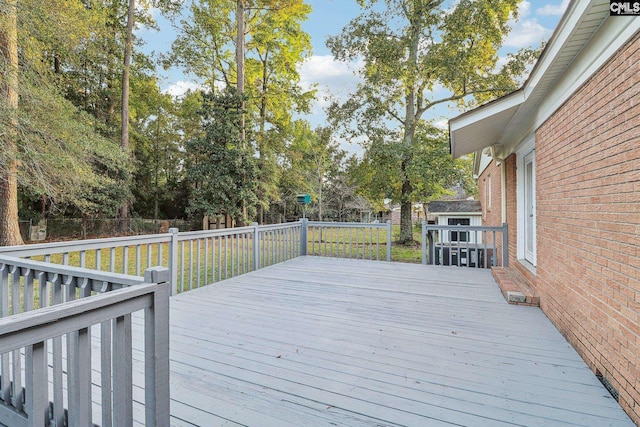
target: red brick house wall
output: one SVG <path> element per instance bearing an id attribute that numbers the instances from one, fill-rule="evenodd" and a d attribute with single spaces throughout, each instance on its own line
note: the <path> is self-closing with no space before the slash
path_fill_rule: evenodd
<path id="1" fill-rule="evenodd" d="M 537 268 L 533 284 L 540 295 L 541 307 L 594 371 L 604 376 L 620 393 L 619 404 L 640 425 L 640 36 L 636 36 L 574 94 L 536 131 Z"/>
<path id="2" fill-rule="evenodd" d="M 492 160 L 478 178 L 478 198 L 482 207 L 482 225 L 501 226 L 503 222 L 502 213 L 502 166 Z M 497 255 L 502 253 L 502 240 L 498 234 L 496 244 Z M 492 235 L 488 234 L 486 237 L 488 243 L 492 243 Z M 501 256 L 497 256 L 498 263 L 502 266 L 502 260 Z"/>

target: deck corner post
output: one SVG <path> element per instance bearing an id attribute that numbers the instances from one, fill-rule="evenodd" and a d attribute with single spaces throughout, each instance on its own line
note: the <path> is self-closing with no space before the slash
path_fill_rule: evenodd
<path id="1" fill-rule="evenodd" d="M 252 247 L 253 255 L 253 271 L 257 270 L 261 268 L 260 249 L 260 241 L 259 226 L 257 222 L 250 223 L 253 228 L 253 243 Z"/>
<path id="2" fill-rule="evenodd" d="M 170 273 L 170 291 L 172 296 L 177 294 L 178 261 L 178 238 L 179 228 L 170 228 L 169 231 L 170 236 L 169 249 L 169 258 L 168 262 Z"/>
<path id="3" fill-rule="evenodd" d="M 168 283 L 171 278 L 171 273 L 169 269 L 161 266 L 157 266 L 148 268 L 144 272 L 144 283 Z"/>
<path id="4" fill-rule="evenodd" d="M 307 218 L 304 218 L 300 219 L 301 224 L 300 241 L 300 256 L 305 256 L 307 255 L 308 247 L 308 220 Z"/>
<path id="5" fill-rule="evenodd" d="M 391 252 L 392 246 L 392 224 L 391 220 L 387 220 L 386 222 L 387 228 L 387 232 L 386 253 L 386 259 L 389 263 L 392 259 L 392 250 Z"/>
<path id="6" fill-rule="evenodd" d="M 170 388 L 169 371 L 170 367 L 169 356 L 169 294 L 170 290 L 168 281 L 158 282 L 158 289 L 153 293 L 153 305 L 145 310 L 145 426 L 170 426 Z M 149 277 L 155 276 L 157 280 L 168 276 L 166 269 L 155 270 L 151 269 L 145 271 L 145 280 L 149 271 Z"/>
<path id="7" fill-rule="evenodd" d="M 427 264 L 427 223 L 426 221 L 422 221 L 421 226 L 421 252 L 422 264 L 425 265 Z"/>
<path id="8" fill-rule="evenodd" d="M 508 267 L 509 265 L 509 250 L 508 231 L 508 227 L 507 223 L 503 223 L 502 226 L 502 266 L 504 267 Z"/>

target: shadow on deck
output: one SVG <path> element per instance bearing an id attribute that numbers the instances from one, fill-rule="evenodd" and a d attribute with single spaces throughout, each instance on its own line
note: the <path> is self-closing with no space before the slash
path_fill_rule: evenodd
<path id="1" fill-rule="evenodd" d="M 589 426 L 634 425 L 576 353 L 538 308 L 507 305 L 489 271 L 381 262 L 310 257 L 301 257 L 171 298 L 171 421 L 174 426 L 331 426 L 429 426 L 446 425 L 491 426 L 514 425 L 572 425 Z"/>

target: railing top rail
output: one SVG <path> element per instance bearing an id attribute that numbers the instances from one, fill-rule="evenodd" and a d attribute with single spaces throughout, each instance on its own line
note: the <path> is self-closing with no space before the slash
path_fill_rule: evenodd
<path id="1" fill-rule="evenodd" d="M 198 238 L 217 237 L 235 235 L 253 232 L 254 228 L 253 226 L 246 226 L 244 227 L 229 228 L 210 230 L 205 230 L 186 232 L 178 233 L 178 241 L 193 240 L 191 239 Z"/>
<path id="2" fill-rule="evenodd" d="M 92 239 L 33 244 L 21 246 L 12 246 L 0 247 L 0 254 L 4 254 L 25 257 L 74 252 L 107 248 L 149 244 L 169 242 L 171 236 L 167 233 L 162 234 L 129 236 L 109 238 Z"/>
<path id="3" fill-rule="evenodd" d="M 427 230 L 454 230 L 475 231 L 503 231 L 503 226 L 477 226 L 455 225 L 426 225 L 425 228 Z"/>
<path id="4" fill-rule="evenodd" d="M 310 226 L 329 227 L 338 228 L 385 228 L 388 226 L 387 223 L 372 223 L 350 222 L 332 222 L 322 221 L 324 222 L 316 221 L 309 221 L 308 224 Z"/>
<path id="5" fill-rule="evenodd" d="M 146 284 L 134 287 L 121 289 L 87 298 L 70 301 L 36 310 L 0 318 L 0 354 L 19 349 L 23 347 L 74 331 L 79 327 L 88 326 L 140 310 L 152 306 L 153 300 L 150 296 L 162 287 L 168 287 L 167 283 L 161 284 Z M 82 320 L 73 319 L 82 316 Z"/>
<path id="6" fill-rule="evenodd" d="M 36 272 L 44 272 L 60 276 L 64 278 L 70 277 L 91 280 L 98 283 L 108 283 L 126 286 L 133 286 L 143 284 L 145 279 L 141 277 L 95 270 L 84 268 L 61 265 L 54 264 L 3 255 L 0 255 L 0 269 L 6 266 L 13 266 L 32 270 Z"/>
<path id="7" fill-rule="evenodd" d="M 298 221 L 294 222 L 276 224 L 260 225 L 258 227 L 259 231 L 266 231 L 279 229 L 300 228 L 302 225 L 302 223 Z"/>

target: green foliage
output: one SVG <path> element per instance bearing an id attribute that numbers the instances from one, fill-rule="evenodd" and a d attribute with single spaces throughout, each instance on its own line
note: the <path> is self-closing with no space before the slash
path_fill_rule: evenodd
<path id="1" fill-rule="evenodd" d="M 283 161 L 283 169 L 280 190 L 282 197 L 288 200 L 292 200 L 296 194 L 307 193 L 311 195 L 313 203 L 306 212 L 321 220 L 328 216 L 338 218 L 344 210 L 344 202 L 347 197 L 346 193 L 355 194 L 343 173 L 345 152 L 339 148 L 329 128 L 319 128 L 312 130 L 308 122 L 299 120 L 294 122 L 292 142 L 287 147 Z"/>
<path id="2" fill-rule="evenodd" d="M 414 187 L 416 181 L 412 176 L 417 174 L 421 167 L 439 167 L 424 157 L 431 149 L 422 152 L 414 147 L 419 123 L 425 113 L 436 105 L 449 103 L 463 107 L 470 107 L 514 90 L 527 65 L 535 59 L 537 51 L 525 50 L 510 56 L 508 62 L 500 68 L 498 53 L 504 38 L 509 33 L 508 20 L 516 17 L 519 0 L 461 0 L 453 5 L 441 0 L 362 0 L 363 13 L 348 24 L 338 36 L 330 37 L 327 43 L 336 59 L 346 61 L 362 59 L 364 65 L 361 72 L 363 81 L 344 104 L 335 103 L 328 109 L 333 124 L 342 128 L 344 137 L 350 140 L 360 140 L 364 134 L 372 148 L 368 167 L 388 172 L 390 160 L 397 164 L 394 173 L 400 178 L 401 226 L 400 241 L 413 241 L 411 233 L 411 208 L 417 194 L 429 198 L 441 191 L 434 183 L 441 171 L 423 171 L 427 175 L 432 174 L 431 184 Z M 396 189 L 398 184 L 391 176 L 387 176 L 391 189 Z M 390 188 L 372 188 L 376 194 L 389 192 Z M 385 147 L 392 140 L 405 147 Z"/>
<path id="3" fill-rule="evenodd" d="M 314 91 L 305 92 L 301 87 L 298 65 L 311 54 L 310 38 L 302 29 L 302 24 L 312 9 L 302 0 L 245 0 L 245 23 L 246 33 L 243 41 L 237 41 L 237 0 L 200 0 L 192 2 L 190 18 L 179 21 L 180 33 L 173 45 L 171 54 L 165 58 L 165 63 L 184 66 L 197 76 L 204 79 L 206 85 L 214 92 L 226 87 L 237 86 L 236 44 L 243 42 L 245 53 L 245 93 L 247 97 L 247 107 L 248 123 L 253 123 L 259 171 L 257 193 L 261 212 L 269 209 L 271 203 L 282 201 L 278 192 L 279 170 L 278 161 L 288 138 L 293 114 L 297 112 L 308 112 L 310 103 L 315 95 Z"/>
<path id="4" fill-rule="evenodd" d="M 349 171 L 352 180 L 357 183 L 359 193 L 372 201 L 380 201 L 386 198 L 397 204 L 402 201 L 402 184 L 405 178 L 410 182 L 412 190 L 411 195 L 412 201 L 426 203 L 439 199 L 451 193 L 450 189 L 456 185 L 462 171 L 465 190 L 469 196 L 478 193 L 472 175 L 472 162 L 468 159 L 453 159 L 449 152 L 449 145 L 447 133 L 425 122 L 419 122 L 413 144 L 409 146 L 398 143 L 397 139 L 370 145 L 366 150 L 362 159 L 353 164 Z M 410 159 L 403 171 L 402 160 L 406 158 Z"/>
<path id="5" fill-rule="evenodd" d="M 203 95 L 203 104 L 200 113 L 204 130 L 203 135 L 186 142 L 186 149 L 190 157 L 187 169 L 187 179 L 193 189 L 187 210 L 192 215 L 208 215 L 213 216 L 226 213 L 244 221 L 256 214 L 251 210 L 257 203 L 255 182 L 257 178 L 256 163 L 250 144 L 243 142 L 241 137 L 242 109 L 243 98 L 232 87 L 219 95 L 207 93 Z M 243 217 L 243 205 L 248 207 L 247 217 Z"/>
<path id="6" fill-rule="evenodd" d="M 3 130 L 14 126 L 17 152 L 7 152 L 4 145 L 0 150 L 0 168 L 4 168 L 12 157 L 19 161 L 18 183 L 22 191 L 38 198 L 45 196 L 55 205 L 75 207 L 82 215 L 111 215 L 114 206 L 130 197 L 122 178 L 132 169 L 130 162 L 117 146 L 94 132 L 91 117 L 74 106 L 61 95 L 46 72 L 38 72 L 25 61 L 20 71 L 20 103 L 16 118 L 5 106 L 0 106 L 0 120 Z"/>

